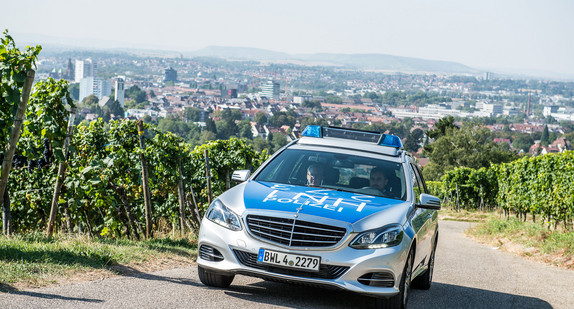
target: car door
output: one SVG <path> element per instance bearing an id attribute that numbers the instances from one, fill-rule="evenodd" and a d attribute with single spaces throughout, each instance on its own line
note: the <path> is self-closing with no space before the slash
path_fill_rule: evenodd
<path id="1" fill-rule="evenodd" d="M 432 237 L 432 224 L 433 216 L 432 211 L 416 207 L 414 216 L 411 223 L 417 235 L 417 248 L 415 258 L 414 269 L 420 267 L 426 260 L 426 258 L 430 252 L 432 243 L 431 241 Z M 420 203 L 420 194 L 425 192 L 425 188 L 419 175 L 417 174 L 418 170 L 412 163 L 410 163 L 408 168 L 412 185 L 415 205 Z"/>

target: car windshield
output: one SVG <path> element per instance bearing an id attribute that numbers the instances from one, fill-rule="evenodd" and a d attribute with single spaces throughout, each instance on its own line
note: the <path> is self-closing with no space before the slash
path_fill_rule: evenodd
<path id="1" fill-rule="evenodd" d="M 402 164 L 394 162 L 368 157 L 321 151 L 316 151 L 293 149 L 287 149 L 271 161 L 257 176 L 254 180 L 261 181 L 316 187 L 391 198 L 395 199 L 406 200 L 405 181 Z"/>

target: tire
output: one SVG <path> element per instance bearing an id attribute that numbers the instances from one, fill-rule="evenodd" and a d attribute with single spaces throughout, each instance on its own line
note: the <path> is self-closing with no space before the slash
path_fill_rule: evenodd
<path id="1" fill-rule="evenodd" d="M 435 241 L 433 245 L 433 249 L 430 256 L 427 270 L 426 270 L 416 278 L 412 281 L 412 287 L 418 289 L 427 290 L 431 288 L 434 269 L 435 256 L 436 248 L 438 240 L 438 234 L 436 238 L 435 236 Z"/>
<path id="2" fill-rule="evenodd" d="M 207 286 L 221 288 L 226 288 L 230 286 L 235 276 L 236 275 L 225 275 L 205 269 L 198 265 L 198 272 L 199 278 L 202 283 Z"/>
<path id="3" fill-rule="evenodd" d="M 412 270 L 414 259 L 414 251 L 412 248 L 408 256 L 401 278 L 400 285 L 400 292 L 396 295 L 392 297 L 388 298 L 377 298 L 375 303 L 375 307 L 385 309 L 396 308 L 405 309 L 407 305 L 408 297 L 410 293 L 411 284 Z"/>

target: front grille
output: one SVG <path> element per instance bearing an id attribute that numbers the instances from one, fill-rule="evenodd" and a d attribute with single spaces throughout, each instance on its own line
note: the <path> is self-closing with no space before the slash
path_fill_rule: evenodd
<path id="1" fill-rule="evenodd" d="M 366 285 L 377 287 L 393 287 L 394 285 L 394 277 L 391 273 L 387 272 L 379 272 L 375 273 L 368 273 L 358 278 L 358 281 L 363 284 Z"/>
<path id="2" fill-rule="evenodd" d="M 234 253 L 238 261 L 242 264 L 246 266 L 274 273 L 287 275 L 308 278 L 333 279 L 339 278 L 343 274 L 349 269 L 349 267 L 333 265 L 321 264 L 318 272 L 314 272 L 295 269 L 290 269 L 261 264 L 257 263 L 257 254 L 252 253 L 235 249 L 234 248 Z"/>
<path id="3" fill-rule="evenodd" d="M 212 261 L 217 261 L 215 262 L 221 261 L 224 259 L 223 255 L 216 249 L 210 246 L 205 245 L 201 245 L 199 249 L 199 257 L 205 260 Z"/>
<path id="4" fill-rule="evenodd" d="M 345 228 L 306 221 L 301 220 L 254 215 L 247 215 L 247 225 L 251 233 L 260 238 L 291 247 L 327 247 L 336 245 L 345 235 L 347 231 Z"/>

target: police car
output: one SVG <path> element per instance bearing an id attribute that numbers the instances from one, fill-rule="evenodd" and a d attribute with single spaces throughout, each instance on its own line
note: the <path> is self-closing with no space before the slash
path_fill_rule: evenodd
<path id="1" fill-rule="evenodd" d="M 249 170 L 234 171 L 232 178 L 240 184 L 222 194 L 211 204 L 203 218 L 199 234 L 198 272 L 200 281 L 207 286 L 227 288 L 238 274 L 279 281 L 343 289 L 373 297 L 378 307 L 405 308 L 411 286 L 426 289 L 431 286 L 438 233 L 437 211 L 440 207 L 440 199 L 428 194 L 422 176 L 413 159 L 403 149 L 400 139 L 396 136 L 375 132 L 332 127 L 307 126 L 301 138 L 287 145 L 276 153 L 251 175 Z"/>

